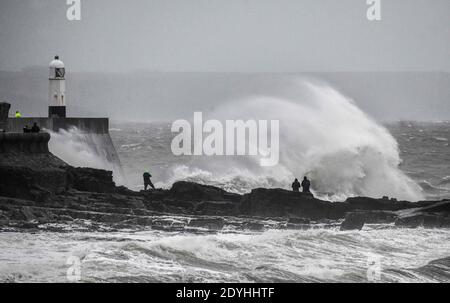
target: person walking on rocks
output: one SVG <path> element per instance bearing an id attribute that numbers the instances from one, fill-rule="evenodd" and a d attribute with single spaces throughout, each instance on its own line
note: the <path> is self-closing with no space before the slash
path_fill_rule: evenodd
<path id="1" fill-rule="evenodd" d="M 155 189 L 155 188 L 150 178 L 152 177 L 150 173 L 149 172 L 145 172 L 143 175 L 144 183 L 144 190 L 147 191 L 147 189 L 149 186 L 153 189 Z"/>

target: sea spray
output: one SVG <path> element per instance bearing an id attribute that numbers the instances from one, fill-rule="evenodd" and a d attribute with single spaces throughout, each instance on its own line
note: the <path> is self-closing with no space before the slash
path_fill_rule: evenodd
<path id="1" fill-rule="evenodd" d="M 142 173 L 144 169 L 152 171 L 156 187 L 170 188 L 177 180 L 185 180 L 218 186 L 226 190 L 241 193 L 245 193 L 257 187 L 290 189 L 290 185 L 295 177 L 302 178 L 306 174 L 312 181 L 312 189 L 319 198 L 336 201 L 343 201 L 348 197 L 360 195 L 375 197 L 390 196 L 398 199 L 419 200 L 423 198 L 422 189 L 398 168 L 401 162 L 397 142 L 387 129 L 373 120 L 357 107 L 353 101 L 326 84 L 300 80 L 287 81 L 287 84 L 275 94 L 263 96 L 254 96 L 231 101 L 209 112 L 204 112 L 205 119 L 230 120 L 280 120 L 280 160 L 278 165 L 271 167 L 261 167 L 259 156 L 189 156 L 175 157 L 170 150 L 173 135 L 170 130 L 170 124 L 152 126 L 144 131 L 139 131 L 134 127 L 113 133 L 127 173 L 127 179 L 131 181 L 128 185 L 134 189 L 142 188 Z M 91 143 L 82 133 L 72 130 L 54 134 L 49 149 L 72 165 L 112 169 L 111 162 L 107 161 L 94 147 L 99 145 Z M 132 149 L 128 144 L 136 144 Z"/>
<path id="2" fill-rule="evenodd" d="M 423 198 L 422 192 L 419 186 L 402 172 L 398 167 L 401 162 L 397 142 L 386 128 L 378 124 L 357 107 L 353 101 L 328 85 L 297 80 L 287 88 L 288 92 L 281 97 L 266 96 L 245 98 L 228 103 L 206 114 L 207 118 L 223 121 L 230 119 L 263 119 L 280 121 L 280 163 L 273 167 L 259 167 L 258 157 L 193 157 L 189 163 L 174 167 L 171 182 L 182 179 L 215 185 L 238 192 L 246 192 L 255 187 L 280 187 L 288 189 L 290 184 L 295 177 L 309 176 L 312 180 L 315 194 L 322 198 L 334 200 L 343 200 L 350 196 L 362 195 L 374 197 L 391 196 L 399 199 L 418 200 Z"/>
<path id="3" fill-rule="evenodd" d="M 119 184 L 126 184 L 126 180 L 122 172 L 122 168 L 120 163 L 114 154 L 115 152 L 109 138 L 106 138 L 104 134 L 99 134 L 85 133 L 74 127 L 68 130 L 60 129 L 58 132 L 48 131 L 51 135 L 51 139 L 49 143 L 49 150 L 54 154 L 69 164 L 76 167 L 88 167 L 113 171 L 114 181 Z"/>

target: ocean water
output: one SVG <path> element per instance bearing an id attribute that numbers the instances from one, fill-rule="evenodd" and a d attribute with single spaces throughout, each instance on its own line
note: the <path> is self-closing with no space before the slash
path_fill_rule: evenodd
<path id="1" fill-rule="evenodd" d="M 400 169 L 417 183 L 423 191 L 427 199 L 450 199 L 450 122 L 442 122 L 399 122 L 387 124 L 387 127 L 399 144 L 400 154 L 402 161 L 400 165 Z"/>
<path id="2" fill-rule="evenodd" d="M 271 222 L 263 221 L 264 231 L 254 232 L 229 228 L 215 232 L 203 230 L 197 232 L 153 230 L 149 228 L 132 230 L 91 229 L 91 222 L 76 221 L 73 225 L 60 226 L 57 233 L 42 225 L 42 231 L 30 233 L 13 230 L 0 232 L 0 281 L 11 282 L 302 282 L 450 282 L 450 229 L 404 229 L 389 225 L 366 225 L 362 231 L 340 232 L 337 227 L 302 230 L 279 229 Z M 245 193 L 256 187 L 279 187 L 288 189 L 294 177 L 310 176 L 315 195 L 327 200 L 340 201 L 355 195 L 378 197 L 386 195 L 412 201 L 450 198 L 450 122 L 395 122 L 384 124 L 374 121 L 359 109 L 353 101 L 331 88 L 307 85 L 301 89 L 301 100 L 267 97 L 252 97 L 229 104 L 205 114 L 205 118 L 228 119 L 280 119 L 280 163 L 276 167 L 260 168 L 257 157 L 177 157 L 172 154 L 170 144 L 175 134 L 170 131 L 171 122 L 127 123 L 113 123 L 110 132 L 122 163 L 122 171 L 116 181 L 135 190 L 142 189 L 142 173 L 150 170 L 156 187 L 169 188 L 176 180 L 186 180 L 215 185 L 234 192 Z M 106 163 L 75 129 L 52 139 L 51 148 L 55 154 L 74 165 L 114 169 L 114 163 Z M 168 220 L 189 220 L 176 216 L 168 216 Z"/>
<path id="3" fill-rule="evenodd" d="M 152 230 L 140 231 L 91 232 L 69 231 L 65 233 L 44 232 L 32 233 L 0 232 L 0 282 L 72 282 L 75 276 L 78 282 L 450 282 L 450 260 L 446 259 L 435 266 L 426 266 L 430 261 L 448 257 L 450 249 L 450 231 L 437 229 L 397 229 L 386 226 L 367 226 L 361 231 L 340 232 L 334 229 L 316 229 L 300 231 L 275 229 L 258 232 L 241 231 L 237 232 L 199 233 L 165 232 Z M 79 271 L 77 275 L 72 270 L 74 264 L 78 266 Z M 73 263 L 74 258 L 80 262 Z"/>

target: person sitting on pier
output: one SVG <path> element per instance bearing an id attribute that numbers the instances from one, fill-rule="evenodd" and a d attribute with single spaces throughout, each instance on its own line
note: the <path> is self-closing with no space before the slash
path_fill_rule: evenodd
<path id="1" fill-rule="evenodd" d="M 149 172 L 145 172 L 143 175 L 144 183 L 144 190 L 147 191 L 147 189 L 149 186 L 153 189 L 155 189 L 155 188 L 150 178 L 152 177 L 150 173 Z"/>
<path id="2" fill-rule="evenodd" d="M 29 125 L 25 125 L 25 127 L 23 129 L 23 133 L 31 133 L 31 129 L 27 126 Z"/>
<path id="3" fill-rule="evenodd" d="M 31 129 L 31 133 L 39 133 L 40 131 L 40 129 L 36 122 L 34 122 L 33 127 Z"/>
<path id="4" fill-rule="evenodd" d="M 310 193 L 310 186 L 311 184 L 307 177 L 305 176 L 301 184 L 301 185 L 303 189 L 303 193 Z"/>
<path id="5" fill-rule="evenodd" d="M 299 192 L 299 189 L 301 185 L 300 184 L 300 183 L 297 178 L 296 178 L 292 184 L 292 188 L 294 192 Z"/>
<path id="6" fill-rule="evenodd" d="M 15 116 L 15 118 L 22 118 L 22 114 L 18 111 L 16 111 Z"/>

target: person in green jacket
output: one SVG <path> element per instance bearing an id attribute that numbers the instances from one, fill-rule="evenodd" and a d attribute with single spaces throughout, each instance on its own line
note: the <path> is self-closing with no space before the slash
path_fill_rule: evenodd
<path id="1" fill-rule="evenodd" d="M 22 114 L 18 111 L 16 111 L 15 116 L 15 118 L 22 118 Z"/>

